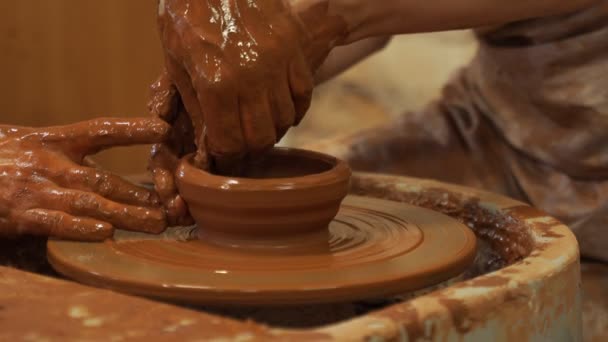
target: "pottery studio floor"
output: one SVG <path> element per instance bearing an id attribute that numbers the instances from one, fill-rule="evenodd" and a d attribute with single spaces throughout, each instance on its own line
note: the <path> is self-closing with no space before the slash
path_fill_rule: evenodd
<path id="1" fill-rule="evenodd" d="M 301 126 L 290 133 L 283 143 L 287 145 L 302 146 L 308 142 L 326 138 L 339 134 L 345 134 L 383 123 L 393 117 L 422 107 L 430 100 L 438 96 L 442 85 L 458 67 L 467 63 L 475 52 L 476 44 L 470 32 L 451 32 L 447 33 L 417 35 L 394 39 L 385 50 L 332 81 L 317 89 L 311 110 Z M 583 307 L 583 322 L 586 341 L 608 341 L 608 266 L 591 262 L 584 261 L 582 269 L 584 298 Z"/>

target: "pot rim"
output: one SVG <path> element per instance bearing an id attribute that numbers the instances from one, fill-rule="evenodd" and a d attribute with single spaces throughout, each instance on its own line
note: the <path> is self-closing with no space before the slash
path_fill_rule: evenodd
<path id="1" fill-rule="evenodd" d="M 346 162 L 330 155 L 318 152 L 295 148 L 285 147 L 273 147 L 273 153 L 287 154 L 291 154 L 310 159 L 318 160 L 331 165 L 331 169 L 318 173 L 307 174 L 303 176 L 261 179 L 216 175 L 195 167 L 191 163 L 194 154 L 190 154 L 183 157 L 176 171 L 176 177 L 178 184 L 185 183 L 201 188 L 236 191 L 258 191 L 262 190 L 275 191 L 281 191 L 316 188 L 338 183 L 350 181 L 352 173 L 350 168 Z"/>

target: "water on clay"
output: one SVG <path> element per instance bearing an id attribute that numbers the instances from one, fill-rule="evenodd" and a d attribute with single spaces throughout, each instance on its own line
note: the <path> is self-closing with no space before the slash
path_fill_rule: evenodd
<path id="1" fill-rule="evenodd" d="M 182 303 L 170 303 L 180 306 L 242 320 L 248 319 L 279 327 L 313 327 L 337 322 L 356 317 L 440 288 L 496 270 L 518 261 L 529 254 L 532 246 L 530 237 L 523 227 L 522 223 L 504 215 L 493 213 L 479 205 L 475 199 L 463 200 L 457 195 L 440 190 L 423 193 L 405 194 L 389 189 L 356 181 L 352 188 L 355 194 L 403 202 L 439 211 L 464 223 L 474 230 L 478 238 L 477 255 L 472 265 L 462 274 L 444 283 L 416 292 L 390 298 L 325 305 L 301 305 L 280 308 L 258 307 L 237 308 L 198 306 L 186 305 Z M 0 264 L 61 278 L 61 276 L 54 272 L 45 259 L 45 239 L 33 238 L 21 238 L 17 240 L 0 240 Z"/>

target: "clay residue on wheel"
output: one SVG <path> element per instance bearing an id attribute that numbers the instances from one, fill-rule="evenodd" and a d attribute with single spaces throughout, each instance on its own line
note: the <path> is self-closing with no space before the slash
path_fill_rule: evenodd
<path id="1" fill-rule="evenodd" d="M 534 247 L 534 242 L 530 234 L 525 227 L 524 219 L 528 218 L 523 211 L 518 211 L 519 217 L 512 216 L 507 213 L 493 212 L 481 206 L 478 198 L 466 198 L 462 196 L 440 188 L 432 188 L 409 192 L 397 189 L 397 185 L 360 177 L 353 179 L 351 192 L 358 195 L 380 198 L 407 203 L 437 211 L 452 217 L 462 222 L 472 229 L 480 240 L 487 244 L 490 248 L 485 267 L 482 273 L 493 271 L 514 263 L 529 255 Z"/>
<path id="2" fill-rule="evenodd" d="M 550 217 L 545 213 L 533 207 L 525 205 L 521 205 L 510 209 L 508 214 L 518 219 L 522 219 L 540 217 L 543 219 L 541 220 L 535 220 L 534 222 L 536 229 L 542 232 L 541 237 L 546 238 L 560 238 L 564 236 L 564 235 L 554 232 L 553 229 L 558 226 L 562 226 L 562 223 L 556 219 Z"/>

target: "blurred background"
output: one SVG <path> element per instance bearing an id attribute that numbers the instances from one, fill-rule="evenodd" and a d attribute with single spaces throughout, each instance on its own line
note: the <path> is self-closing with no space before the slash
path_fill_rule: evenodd
<path id="1" fill-rule="evenodd" d="M 149 86 L 161 70 L 162 62 L 155 18 L 156 2 L 151 0 L 50 0 L 0 1 L 0 74 L 2 78 L 0 85 L 0 123 L 7 124 L 40 126 L 62 124 L 102 116 L 148 116 L 146 106 Z M 296 146 L 338 134 L 347 133 L 378 124 L 393 116 L 419 108 L 437 95 L 441 86 L 457 67 L 468 62 L 475 49 L 475 43 L 468 31 L 398 37 L 383 51 L 316 90 L 312 108 L 301 126 L 292 130 L 282 144 Z M 145 170 L 148 151 L 146 147 L 116 149 L 102 153 L 96 158 L 107 168 L 123 174 L 137 173 Z"/>

